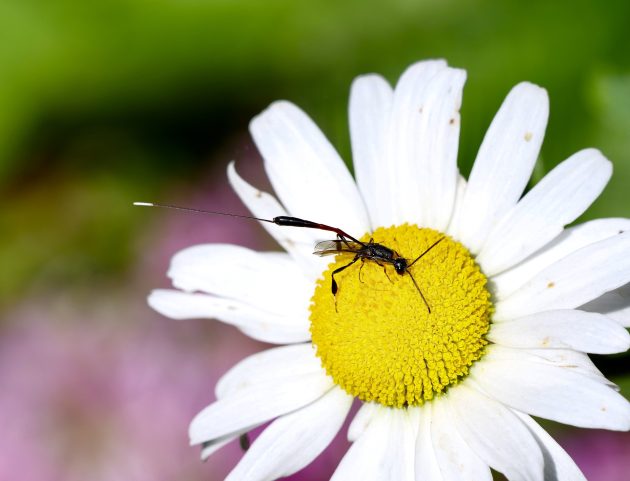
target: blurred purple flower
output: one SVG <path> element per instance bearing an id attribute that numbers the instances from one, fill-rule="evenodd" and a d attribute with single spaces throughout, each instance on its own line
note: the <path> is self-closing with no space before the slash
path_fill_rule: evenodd
<path id="1" fill-rule="evenodd" d="M 211 388 L 221 373 L 215 366 L 225 364 L 220 360 L 232 358 L 235 342 L 224 342 L 231 332 L 218 333 L 217 339 L 194 342 L 190 330 L 186 350 L 172 340 L 168 323 L 154 320 L 155 326 L 139 326 L 131 331 L 115 329 L 99 320 L 87 317 L 80 322 L 64 323 L 43 309 L 31 309 L 13 316 L 18 322 L 6 330 L 0 341 L 0 424 L 4 433 L 0 438 L 0 479 L 19 479 L 23 481 L 126 480 L 222 479 L 240 453 L 238 446 L 226 447 L 218 463 L 204 465 L 199 462 L 197 450 L 188 447 L 186 427 L 192 414 L 212 397 Z M 255 346 L 239 343 L 241 355 Z"/>
<path id="2" fill-rule="evenodd" d="M 630 477 L 630 432 L 615 432 L 599 430 L 584 432 L 571 430 L 572 435 L 560 440 L 563 446 L 579 466 L 589 481 L 627 481 Z"/>

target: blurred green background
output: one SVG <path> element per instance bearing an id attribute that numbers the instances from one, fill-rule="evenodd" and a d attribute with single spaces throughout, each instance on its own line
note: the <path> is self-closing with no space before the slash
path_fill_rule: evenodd
<path id="1" fill-rule="evenodd" d="M 200 192 L 200 177 L 223 183 L 225 164 L 252 154 L 247 132 L 248 120 L 275 99 L 286 98 L 298 104 L 315 119 L 346 159 L 350 159 L 346 109 L 350 83 L 358 73 L 379 72 L 394 82 L 407 65 L 420 59 L 441 57 L 469 72 L 463 103 L 459 163 L 467 174 L 486 128 L 507 92 L 516 83 L 525 79 L 544 86 L 550 93 L 551 116 L 535 180 L 577 150 L 591 146 L 599 148 L 614 162 L 615 177 L 586 217 L 628 216 L 630 205 L 627 184 L 630 179 L 630 2 L 454 0 L 336 1 L 305 2 L 286 0 L 93 0 L 87 3 L 68 0 L 5 0 L 0 3 L 0 301 L 4 330 L 16 321 L 11 314 L 19 306 L 61 296 L 80 305 L 112 302 L 144 303 L 145 288 L 164 284 L 163 271 L 174 248 L 162 254 L 158 277 L 137 280 L 139 257 L 152 256 L 164 213 L 131 208 L 132 200 L 180 200 L 186 192 Z M 597 363 L 616 380 L 628 379 L 628 356 L 621 356 Z M 112 324 L 134 323 L 118 314 Z M 178 246 L 193 243 L 183 233 Z"/>

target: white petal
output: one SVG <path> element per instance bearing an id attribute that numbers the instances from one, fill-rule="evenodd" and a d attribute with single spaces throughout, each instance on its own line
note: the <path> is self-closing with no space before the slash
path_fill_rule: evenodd
<path id="1" fill-rule="evenodd" d="M 287 254 L 275 252 L 260 253 L 243 247 L 229 244 L 208 244 L 190 247 L 179 252 L 172 259 L 168 275 L 173 281 L 174 286 L 185 291 L 192 292 L 199 291 L 237 300 L 269 312 L 280 314 L 292 313 L 297 316 L 307 318 L 309 301 L 315 285 L 304 276 L 303 272 Z"/>
<path id="2" fill-rule="evenodd" d="M 438 401 L 432 403 L 432 412 L 431 437 L 437 462 L 444 481 L 459 481 L 463 480 L 492 481 L 492 476 L 489 466 L 478 457 L 460 435 L 444 402 Z"/>
<path id="3" fill-rule="evenodd" d="M 525 357 L 528 361 L 547 364 L 574 372 L 589 378 L 594 381 L 605 385 L 618 391 L 617 386 L 613 383 L 605 378 L 601 372 L 592 361 L 587 354 L 580 352 L 568 349 L 513 349 L 498 345 L 494 345 L 487 348 L 487 352 L 486 356 L 496 362 L 502 362 L 503 360 L 514 361 L 520 361 Z"/>
<path id="4" fill-rule="evenodd" d="M 630 219 L 612 218 L 591 221 L 567 229 L 544 248 L 540 250 L 518 265 L 492 278 L 495 294 L 499 300 L 504 299 L 514 292 L 542 270 L 570 254 L 586 246 L 624 232 L 630 230 Z"/>
<path id="5" fill-rule="evenodd" d="M 445 403 L 462 438 L 481 460 L 496 470 L 503 473 L 511 481 L 531 480 L 536 481 L 543 479 L 543 456 L 537 443 L 531 433 L 516 416 L 513 412 L 498 402 L 462 384 L 461 384 L 450 390 Z"/>
<path id="6" fill-rule="evenodd" d="M 526 413 L 567 424 L 583 427 L 617 430 L 630 430 L 630 403 L 608 386 L 578 373 L 571 369 L 556 366 L 537 360 L 536 356 L 524 350 L 504 348 L 512 351 L 513 359 L 494 360 L 489 349 L 482 362 L 476 363 L 471 371 L 470 375 L 489 395 L 514 408 Z"/>
<path id="7" fill-rule="evenodd" d="M 630 279 L 630 231 L 587 246 L 576 251 L 538 273 L 516 292 L 507 298 L 497 302 L 494 318 L 498 320 L 519 317 L 545 310 L 575 308 L 627 283 Z"/>
<path id="8" fill-rule="evenodd" d="M 530 430 L 536 438 L 544 456 L 545 464 L 545 481 L 586 481 L 585 477 L 572 459 L 556 441 L 528 415 L 515 411 L 515 413 L 524 423 Z"/>
<path id="9" fill-rule="evenodd" d="M 148 302 L 151 307 L 163 315 L 177 320 L 186 319 L 213 318 L 237 327 L 252 338 L 265 342 L 281 344 L 303 342 L 310 340 L 309 323 L 308 318 L 293 317 L 266 312 L 233 299 L 227 299 L 204 294 L 194 294 L 173 290 L 165 290 L 159 289 L 153 291 L 148 298 Z"/>
<path id="10" fill-rule="evenodd" d="M 405 83 L 411 87 L 404 90 L 408 92 L 415 86 L 420 89 L 426 86 L 429 79 L 439 71 L 446 68 L 446 62 L 442 60 L 431 60 L 417 63 L 408 68 L 400 78 L 398 84 L 389 101 L 389 115 L 385 119 L 384 130 L 382 138 L 382 153 L 378 169 L 372 173 L 377 176 L 378 187 L 376 193 L 378 205 L 378 212 L 373 219 L 373 227 L 384 226 L 410 221 L 412 219 L 404 219 L 400 207 L 402 200 L 399 192 L 401 177 L 405 177 L 404 169 L 409 167 L 407 162 L 403 163 L 397 152 L 395 142 L 400 133 L 396 130 L 403 119 L 393 111 L 394 101 L 397 96 L 397 106 L 401 106 L 401 92 L 398 88 L 406 77 Z"/>
<path id="11" fill-rule="evenodd" d="M 493 342 L 505 346 L 519 348 L 567 348 L 589 353 L 606 354 L 625 352 L 630 346 L 630 334 L 616 322 L 603 315 L 596 313 L 590 313 L 577 310 L 554 310 L 537 313 L 518 319 L 494 323 L 488 335 L 488 339 Z"/>
<path id="12" fill-rule="evenodd" d="M 450 235 L 455 236 L 458 231 L 459 233 L 459 226 L 461 222 L 461 216 L 467 183 L 466 179 L 460 174 L 458 177 L 457 185 L 452 217 L 449 223 L 448 227 L 445 232 Z"/>
<path id="13" fill-rule="evenodd" d="M 226 481 L 269 481 L 288 476 L 300 470 L 312 462 L 330 443 L 341 427 L 352 404 L 352 398 L 339 388 L 333 388 L 318 400 L 303 408 L 277 419 L 261 433 L 232 472 L 227 476 Z"/>
<path id="14" fill-rule="evenodd" d="M 476 259 L 486 275 L 491 276 L 516 264 L 562 233 L 564 226 L 573 221 L 586 210 L 600 194 L 609 180 L 612 173 L 612 164 L 596 149 L 587 149 L 575 154 L 560 164 L 548 174 L 530 191 L 501 219 L 490 233 L 487 240 Z"/>
<path id="15" fill-rule="evenodd" d="M 235 365 L 221 377 L 216 386 L 215 393 L 218 399 L 223 399 L 237 394 L 240 390 L 247 389 L 273 382 L 277 379 L 291 378 L 318 373 L 326 375 L 321 366 L 320 360 L 316 357 L 313 345 L 311 343 L 278 347 L 259 352 L 249 356 Z"/>
<path id="16" fill-rule="evenodd" d="M 387 154 L 389 166 L 393 170 L 395 182 L 387 196 L 398 199 L 398 207 L 393 217 L 387 225 L 408 222 L 445 231 L 452 215 L 458 176 L 457 157 L 460 123 L 460 110 L 463 86 L 466 76 L 465 71 L 449 68 L 441 60 L 416 63 L 406 70 L 396 86 L 392 110 Z"/>
<path id="17" fill-rule="evenodd" d="M 317 222 L 339 227 L 355 237 L 359 237 L 370 230 L 366 210 L 355 183 L 347 168 L 338 154 L 320 130 L 304 112 L 294 105 L 285 101 L 275 102 L 266 110 L 253 119 L 250 125 L 250 131 L 264 159 L 265 168 L 271 183 L 279 198 L 291 215 Z"/>
<path id="18" fill-rule="evenodd" d="M 379 413 L 374 417 L 361 437 L 353 444 L 340 463 L 330 481 L 381 481 L 385 480 L 408 481 L 414 481 L 414 451 L 416 429 L 407 412 L 403 410 L 379 407 Z"/>
<path id="19" fill-rule="evenodd" d="M 325 375 L 320 366 L 315 366 L 316 361 L 306 362 L 309 354 L 304 350 L 300 351 L 296 345 L 289 348 L 280 348 L 269 354 L 264 353 L 259 359 L 265 360 L 265 356 L 284 357 L 286 362 L 295 364 L 289 367 L 277 361 L 260 363 L 268 370 L 255 368 L 256 363 L 250 359 L 244 361 L 245 365 L 252 368 L 248 376 L 242 372 L 244 367 L 240 364 L 222 380 L 223 387 L 218 388 L 221 395 L 218 400 L 201 411 L 192 421 L 189 432 L 192 444 L 201 443 L 257 426 L 276 417 L 300 408 L 318 399 L 334 386 L 332 380 Z M 267 371 L 274 366 L 275 372 Z M 296 352 L 296 356 L 289 355 Z"/>
<path id="20" fill-rule="evenodd" d="M 368 403 L 363 403 L 353 418 L 348 430 L 348 441 L 353 442 L 360 438 L 375 415 L 379 412 L 379 406 L 375 403 L 370 402 Z"/>
<path id="21" fill-rule="evenodd" d="M 385 157 L 385 136 L 393 98 L 393 91 L 388 82 L 379 75 L 366 75 L 355 78 L 351 88 L 349 111 L 350 132 L 351 136 L 353 159 L 356 181 L 367 208 L 372 227 L 383 225 L 388 225 L 392 222 L 388 214 L 395 209 L 387 205 L 396 201 L 385 188 L 394 182 L 388 178 L 394 174 L 393 166 L 388 166 Z"/>
<path id="22" fill-rule="evenodd" d="M 326 267 L 328 260 L 312 255 L 313 247 L 318 239 L 326 236 L 323 232 L 304 228 L 280 226 L 267 222 L 260 222 L 267 231 L 296 261 L 313 279 L 317 278 Z M 234 162 L 228 165 L 228 179 L 234 190 L 255 217 L 266 219 L 272 219 L 277 216 L 288 215 L 286 211 L 272 195 L 254 188 L 239 176 L 235 169 Z"/>
<path id="23" fill-rule="evenodd" d="M 409 411 L 414 411 L 418 413 L 418 429 L 415 447 L 416 454 L 415 459 L 415 481 L 421 481 L 427 480 L 436 481 L 441 481 L 445 479 L 442 475 L 437 459 L 433 443 L 431 429 L 433 421 L 432 408 L 432 403 L 427 403 L 420 408 L 413 408 Z"/>
<path id="24" fill-rule="evenodd" d="M 478 253 L 492 228 L 517 202 L 525 188 L 530 177 L 541 146 L 548 117 L 548 98 L 545 90 L 530 83 L 521 83 L 513 88 L 506 98 L 488 130 L 479 151 L 470 175 L 463 205 L 460 228 L 457 238 L 474 254 Z"/>
<path id="25" fill-rule="evenodd" d="M 609 292 L 590 302 L 582 306 L 581 309 L 591 312 L 599 312 L 614 320 L 621 325 L 625 327 L 630 327 L 630 282 L 619 288 Z"/>

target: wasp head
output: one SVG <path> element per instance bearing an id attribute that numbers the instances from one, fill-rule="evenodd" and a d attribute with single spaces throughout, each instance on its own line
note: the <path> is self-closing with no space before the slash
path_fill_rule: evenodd
<path id="1" fill-rule="evenodd" d="M 406 272 L 407 268 L 407 261 L 404 257 L 400 257 L 396 259 L 395 259 L 393 263 L 395 270 L 398 274 L 402 275 Z"/>

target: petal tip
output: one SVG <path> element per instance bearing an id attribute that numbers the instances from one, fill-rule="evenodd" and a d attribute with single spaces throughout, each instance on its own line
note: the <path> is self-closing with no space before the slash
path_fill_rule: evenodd
<path id="1" fill-rule="evenodd" d="M 286 112 L 295 113 L 296 111 L 301 113 L 301 110 L 293 103 L 287 100 L 275 100 L 267 107 L 257 115 L 253 117 L 249 124 L 249 129 L 255 141 L 259 133 L 260 129 L 269 128 L 268 124 L 281 115 Z"/>
<path id="2" fill-rule="evenodd" d="M 163 289 L 156 289 L 151 291 L 147 298 L 147 304 L 153 309 L 159 313 L 165 316 L 163 307 L 164 301 L 164 297 L 168 291 Z"/>

